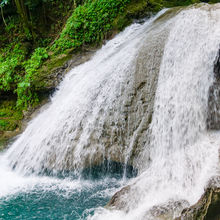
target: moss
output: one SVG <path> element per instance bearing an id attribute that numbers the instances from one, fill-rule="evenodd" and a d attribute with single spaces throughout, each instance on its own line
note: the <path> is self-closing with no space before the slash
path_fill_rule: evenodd
<path id="1" fill-rule="evenodd" d="M 92 7 L 87 4 L 88 17 L 84 18 L 85 15 L 83 10 L 84 6 L 80 6 L 78 13 L 74 13 L 76 18 L 80 18 L 81 23 L 85 24 L 80 28 L 73 15 L 71 16 L 73 20 L 69 19 L 69 26 L 71 27 L 68 33 L 73 33 L 73 37 L 79 37 L 78 41 L 82 40 L 78 33 L 84 32 L 82 34 L 86 40 L 92 38 L 93 34 L 93 27 L 97 35 L 96 39 L 92 39 L 81 43 L 79 47 L 76 45 L 56 54 L 53 52 L 51 46 L 60 40 L 58 39 L 63 36 L 63 38 L 70 37 L 62 34 L 66 30 L 68 25 L 64 26 L 62 33 L 56 37 L 50 45 L 43 43 L 44 48 L 37 48 L 35 56 L 31 54 L 32 46 L 29 42 L 27 42 L 12 44 L 11 48 L 5 48 L 4 53 L 1 54 L 3 62 L 0 59 L 0 63 L 3 63 L 5 56 L 12 57 L 15 53 L 18 64 L 14 66 L 15 61 L 9 63 L 14 67 L 13 72 L 12 77 L 13 82 L 9 84 L 8 91 L 16 93 L 19 99 L 18 88 L 21 90 L 20 97 L 26 97 L 32 107 L 40 100 L 45 99 L 49 92 L 53 91 L 57 84 L 57 69 L 61 68 L 67 61 L 71 59 L 72 55 L 77 53 L 92 46 L 98 47 L 106 38 L 110 38 L 122 30 L 136 19 L 140 19 L 153 14 L 165 7 L 171 7 L 179 5 L 187 5 L 198 1 L 196 0 L 188 0 L 184 1 L 178 0 L 129 0 L 117 2 L 118 1 L 100 1 L 96 0 L 96 2 L 104 2 L 110 4 L 110 6 L 117 5 L 118 9 L 113 10 L 114 7 L 110 7 L 113 11 L 115 15 L 111 15 L 107 9 L 107 13 L 101 14 L 104 17 L 99 21 L 102 28 L 99 28 L 94 25 L 89 28 L 92 22 L 90 21 L 96 21 L 97 15 L 90 12 L 97 12 L 97 7 Z M 9 97 L 8 101 L 0 101 L 0 131 L 11 131 L 19 127 L 23 116 L 21 107 L 16 107 L 16 97 L 12 101 Z M 6 64 L 6 70 L 10 69 Z M 108 19 L 103 23 L 103 19 Z M 36 102 L 32 102 L 32 100 L 36 100 Z M 26 74 L 31 71 L 31 74 Z M 108 7 L 104 5 L 101 7 Z M 77 29 L 76 33 L 73 31 Z M 103 33 L 98 34 L 99 31 Z M 41 96 L 43 93 L 43 99 Z M 36 53 L 40 51 L 41 53 Z M 25 76 L 27 80 L 25 81 Z M 215 2 L 216 0 L 211 1 Z"/>
<path id="2" fill-rule="evenodd" d="M 111 31 L 109 32 L 111 33 L 115 33 L 113 32 L 118 33 L 116 32 L 121 31 L 125 28 L 124 27 L 128 26 L 131 22 L 131 19 L 127 18 L 126 15 L 127 14 L 122 14 L 124 15 L 119 15 L 118 17 L 114 19 L 113 23 L 113 27 Z M 108 36 L 110 35 L 108 32 Z"/>
<path id="3" fill-rule="evenodd" d="M 1 138 L 1 133 L 0 136 L 0 151 L 4 150 L 5 147 L 7 143 L 7 139 L 5 138 Z"/>
<path id="4" fill-rule="evenodd" d="M 127 17 L 133 18 L 135 18 L 133 17 L 138 18 L 143 16 L 143 11 L 144 13 L 145 9 L 147 9 L 148 4 L 146 0 L 142 0 L 136 1 L 133 0 L 127 7 L 125 13 Z"/>
<path id="5" fill-rule="evenodd" d="M 190 219 L 195 220 L 219 220 L 220 214 L 219 205 L 220 207 L 220 189 L 218 188 L 207 188 L 206 191 L 200 199 L 196 204 L 190 207 L 183 210 L 180 217 L 179 217 L 174 220 L 186 220 Z"/>
<path id="6" fill-rule="evenodd" d="M 21 121 L 23 118 L 23 116 L 22 109 L 17 108 L 16 105 L 16 97 L 12 95 L 8 95 L 7 97 L 1 96 L 0 99 L 1 100 L 0 103 L 0 151 L 2 151 L 6 146 L 10 138 L 13 137 L 18 134 L 21 128 Z"/>
<path id="7" fill-rule="evenodd" d="M 157 12 L 163 8 L 162 2 L 160 0 L 156 1 L 151 0 L 145 1 L 147 0 L 132 0 L 130 4 L 128 6 L 126 12 L 127 16 L 130 16 L 132 18 L 141 18 L 151 14 Z"/>
<path id="8" fill-rule="evenodd" d="M 173 17 L 181 11 L 183 7 L 175 7 L 171 9 L 166 11 L 166 13 L 164 13 L 157 18 L 156 21 L 158 22 L 162 22 L 168 19 Z"/>
<path id="9" fill-rule="evenodd" d="M 4 119 L 0 119 L 0 131 L 5 131 L 3 130 L 12 131 L 16 129 L 18 125 L 17 121 L 8 119 L 8 118 Z"/>
<path id="10" fill-rule="evenodd" d="M 115 18 L 120 14 L 124 12 L 126 6 L 131 0 L 95 0 L 93 1 L 87 1 L 84 5 L 77 7 L 67 21 L 65 27 L 61 33 L 59 38 L 53 43 L 52 49 L 55 53 L 59 53 L 67 49 L 74 48 L 81 48 L 82 46 L 89 45 L 96 43 L 99 44 L 104 39 L 106 35 L 112 28 L 112 23 Z"/>
<path id="11" fill-rule="evenodd" d="M 50 80 L 50 77 L 57 68 L 61 67 L 72 57 L 71 53 L 69 53 L 63 54 L 65 53 L 61 54 L 56 56 L 55 55 L 50 57 L 50 59 L 49 59 L 45 62 L 44 63 L 42 67 L 40 67 L 34 75 L 32 80 L 32 84 L 37 91 L 41 90 L 46 88 L 46 89 L 51 87 L 53 83 L 54 82 Z"/>
<path id="12" fill-rule="evenodd" d="M 112 36 L 114 34 L 118 33 L 118 32 L 123 30 L 126 26 L 130 25 L 133 21 L 134 20 L 140 19 L 144 18 L 149 17 L 157 12 L 163 8 L 162 2 L 159 0 L 160 1 L 146 0 L 131 0 L 130 3 L 128 3 L 123 13 L 121 13 L 114 19 L 111 31 L 109 31 L 108 36 Z"/>
<path id="13" fill-rule="evenodd" d="M 20 127 L 20 122 L 23 117 L 22 110 L 16 107 L 16 99 L 11 99 L 13 100 L 4 100 L 0 102 L 0 131 L 12 131 L 19 127 Z"/>
<path id="14" fill-rule="evenodd" d="M 181 6 L 187 6 L 191 4 L 203 2 L 199 0 L 184 0 L 186 1 L 178 0 L 164 0 L 163 3 L 164 7 L 168 7 L 168 8 L 172 7 Z"/>
<path id="15" fill-rule="evenodd" d="M 208 220 L 210 219 L 215 220 L 219 220 L 220 218 L 220 208 L 219 210 L 220 204 L 220 189 L 216 189 L 216 191 L 215 189 L 212 195 L 212 199 L 209 206 L 207 210 L 206 216 L 205 216 L 204 220 Z"/>

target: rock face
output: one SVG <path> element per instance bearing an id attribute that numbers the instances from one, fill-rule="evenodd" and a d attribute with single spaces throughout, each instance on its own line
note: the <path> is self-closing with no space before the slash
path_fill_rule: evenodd
<path id="1" fill-rule="evenodd" d="M 142 39 L 138 41 L 129 34 L 131 39 L 128 43 L 123 40 L 120 47 L 114 47 L 119 43 L 109 42 L 112 46 L 108 48 L 108 44 L 88 62 L 77 68 L 74 68 L 64 80 L 59 88 L 58 95 L 53 97 L 51 105 L 41 114 L 38 115 L 33 122 L 22 135 L 23 137 L 11 147 L 8 157 L 13 158 L 11 165 L 14 168 L 27 171 L 27 173 L 32 171 L 39 172 L 50 170 L 60 171 L 65 170 L 76 170 L 80 172 L 83 169 L 101 165 L 104 160 L 119 162 L 134 167 L 134 170 L 141 170 L 143 165 L 150 163 L 150 154 L 143 149 L 148 140 L 149 132 L 148 128 L 151 121 L 158 76 L 161 61 L 164 47 L 169 31 L 169 27 L 163 19 L 170 19 L 170 13 L 167 18 L 164 16 L 148 26 L 132 26 L 140 28 L 140 33 L 136 32 L 136 28 L 133 33 Z M 34 155 L 31 149 L 32 142 L 29 138 L 34 139 L 34 149 L 36 152 L 44 151 L 39 156 L 34 156 L 34 160 L 29 161 L 30 155 Z M 41 128 L 48 132 L 48 134 L 44 133 L 42 139 L 34 138 L 37 132 L 42 133 Z M 45 115 L 56 115 L 53 123 L 45 123 L 49 118 L 50 117 Z M 80 81 L 77 77 L 79 74 L 83 74 L 84 78 Z M 98 78 L 93 82 L 89 77 L 93 76 Z M 91 65 L 96 71 L 96 76 L 91 69 Z M 123 63 L 118 64 L 119 60 L 123 60 Z M 18 151 L 17 145 L 22 146 Z M 43 126 L 39 128 L 39 121 Z M 26 142 L 20 145 L 19 141 Z M 61 107 L 65 104 L 65 110 Z M 103 61 L 100 61 L 101 54 Z M 67 99 L 63 98 L 64 93 Z M 60 105 L 60 101 L 64 104 Z M 129 33 L 125 31 L 124 34 Z"/>
<path id="2" fill-rule="evenodd" d="M 51 60 L 48 60 L 44 66 L 42 66 L 39 72 L 33 81 L 33 85 L 36 89 L 39 94 L 43 93 L 50 94 L 53 92 L 62 80 L 65 74 L 71 70 L 73 68 L 89 60 L 96 50 L 95 48 L 93 52 L 93 50 L 89 51 L 85 51 L 79 52 L 75 54 L 63 55 L 61 55 Z"/>
<path id="3" fill-rule="evenodd" d="M 219 220 L 220 218 L 220 188 L 208 188 L 199 201 L 194 205 L 190 207 L 183 210 L 180 217 L 175 219 L 178 220 Z"/>
<path id="4" fill-rule="evenodd" d="M 220 50 L 219 48 L 218 54 L 216 58 L 216 59 L 214 67 L 214 72 L 215 76 L 219 81 L 220 79 Z"/>
<path id="5" fill-rule="evenodd" d="M 213 188 L 209 188 L 204 195 L 200 201 L 194 206 L 184 210 L 180 219 L 220 219 L 218 214 L 219 202 L 219 189 Z M 209 104 L 209 116 L 207 122 L 207 127 L 210 129 L 220 129 L 220 101 L 219 103 L 220 97 L 220 72 L 219 74 L 220 66 L 220 51 L 219 51 L 214 65 L 215 81 L 213 85 L 210 89 Z M 136 204 L 143 194 L 143 189 L 142 191 L 137 189 L 134 183 L 127 187 L 123 188 L 113 196 L 109 203 L 108 202 L 107 208 L 114 209 L 118 209 L 127 212 L 136 208 Z M 152 215 L 161 217 L 165 219 L 173 219 L 171 214 L 169 218 L 169 209 L 166 210 L 166 206 L 163 213 L 162 211 L 159 215 L 156 212 L 152 211 L 153 213 Z M 183 204 L 181 211 L 188 205 Z M 133 155 L 138 155 L 137 151 Z M 147 139 L 147 135 L 145 135 L 146 140 Z M 138 146 L 136 149 L 140 149 Z M 149 217 L 145 219 L 150 219 Z M 175 217 L 179 215 L 179 213 Z"/>
<path id="6" fill-rule="evenodd" d="M 220 49 L 219 49 L 214 65 L 214 72 L 215 80 L 213 84 L 210 88 L 209 92 L 208 109 L 207 128 L 210 129 L 219 130 L 220 128 Z"/>
<path id="7" fill-rule="evenodd" d="M 159 219 L 173 219 L 173 211 L 174 213 L 178 207 L 181 211 L 183 209 L 183 210 L 180 217 L 179 217 L 174 220 L 220 220 L 220 187 L 218 187 L 214 184 L 209 184 L 209 186 L 198 202 L 194 205 L 188 208 L 183 208 L 189 206 L 186 201 L 181 202 L 177 204 L 176 209 L 174 203 L 168 207 L 155 207 L 150 210 L 151 215 Z M 208 129 L 220 129 L 220 49 L 214 63 L 214 67 L 215 81 L 210 89 L 209 93 L 208 114 L 207 125 Z M 106 207 L 110 209 L 114 208 L 115 209 L 124 210 L 126 213 L 129 209 L 129 201 L 132 197 L 133 200 L 136 197 L 137 191 L 134 187 L 134 185 L 130 185 L 123 188 L 114 195 Z M 218 177 L 217 181 L 219 184 L 220 180 Z M 150 219 L 147 216 L 146 219 Z"/>
<path id="8" fill-rule="evenodd" d="M 210 186 L 205 192 L 198 202 L 194 205 L 190 207 L 183 210 L 180 217 L 175 219 L 178 220 L 214 220 L 219 220 L 220 218 L 220 187 L 212 186 Z M 213 73 L 214 71 L 215 80 L 209 91 L 208 109 L 207 128 L 210 129 L 219 130 L 220 128 L 220 48 L 219 50 L 214 63 L 214 68 Z M 218 182 L 220 181 L 218 178 Z"/>

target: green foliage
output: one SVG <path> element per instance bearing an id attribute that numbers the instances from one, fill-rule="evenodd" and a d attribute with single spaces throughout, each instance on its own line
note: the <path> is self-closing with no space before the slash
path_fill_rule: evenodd
<path id="1" fill-rule="evenodd" d="M 181 0 L 164 0 L 163 3 L 164 7 L 168 7 L 183 6 L 187 6 L 191 4 L 203 2 L 210 2 L 208 1 L 192 0 L 183 0 L 185 1 Z"/>
<path id="2" fill-rule="evenodd" d="M 56 41 L 52 48 L 56 52 L 64 51 L 70 48 L 75 49 L 83 45 L 102 42 L 100 41 L 104 39 L 105 35 L 112 27 L 114 19 L 125 9 L 126 5 L 130 0 L 96 0 L 92 1 L 89 1 L 83 5 L 78 7 L 71 16 L 68 20 L 64 29 L 61 34 L 60 38 Z"/>
<path id="3" fill-rule="evenodd" d="M 11 131 L 12 131 L 16 129 L 17 125 L 13 120 L 4 120 L 0 119 L 0 131 L 6 131 L 4 130 Z"/>
<path id="4" fill-rule="evenodd" d="M 20 78 L 19 82 L 17 86 L 17 90 L 16 90 L 18 98 L 17 104 L 18 106 L 22 105 L 26 107 L 28 107 L 29 104 L 34 104 L 39 101 L 35 92 L 33 92 L 33 88 L 31 88 L 31 82 L 34 75 L 38 69 L 42 64 L 44 60 L 48 58 L 48 54 L 46 49 L 44 48 L 36 48 L 34 52 L 30 59 L 25 62 L 24 63 L 25 74 L 23 78 Z"/>
<path id="5" fill-rule="evenodd" d="M 3 121 L 5 120 L 0 120 L 0 131 L 2 130 L 6 130 L 5 129 L 7 125 L 7 122 Z"/>
<path id="6" fill-rule="evenodd" d="M 105 39 L 112 33 L 116 33 L 130 23 L 133 18 L 139 18 L 156 12 L 164 7 L 168 7 L 188 5 L 193 3 L 200 2 L 199 0 L 69 0 L 65 1 L 53 0 L 27 0 L 23 1 L 27 12 L 27 20 L 28 34 L 24 32 L 21 21 L 14 4 L 9 0 L 0 0 L 0 7 L 4 8 L 4 15 L 6 19 L 6 25 L 0 26 L 0 92 L 8 92 L 16 94 L 16 108 L 21 109 L 27 108 L 31 105 L 35 105 L 38 101 L 37 88 L 46 88 L 48 83 L 40 79 L 45 79 L 50 72 L 56 67 L 60 66 L 69 58 L 72 51 L 88 46 L 100 44 Z M 17 120 L 13 110 L 8 111 L 8 107 L 2 110 L 0 107 L 0 126 L 3 130 L 8 129 L 13 130 L 16 126 Z M 219 2 L 219 0 L 212 0 L 208 2 Z M 19 118 L 22 111 L 19 110 Z M 63 23 L 67 23 L 64 28 Z M 33 39 L 33 34 L 36 35 Z M 69 18 L 66 22 L 67 16 Z"/>
<path id="7" fill-rule="evenodd" d="M 22 109 L 16 107 L 16 100 L 14 99 L 15 100 L 5 101 L 1 101 L 0 106 L 0 131 L 9 130 L 7 131 L 12 131 L 18 127 L 19 127 L 19 122 L 22 118 Z"/>
<path id="8" fill-rule="evenodd" d="M 11 47 L 11 45 L 10 45 L 3 50 L 1 51 L 0 60 L 0 90 L 6 91 L 11 90 L 13 89 L 13 85 L 18 79 L 18 74 L 16 73 L 19 69 L 20 68 L 25 57 L 24 51 L 20 49 L 21 44 L 16 44 L 13 49 L 9 47 Z"/>
<path id="9" fill-rule="evenodd" d="M 30 59 L 25 62 L 25 68 L 26 76 L 28 75 L 32 75 L 41 65 L 43 61 L 44 60 L 48 58 L 48 54 L 46 48 L 42 48 L 40 47 L 36 49 L 35 50 L 33 54 Z"/>
<path id="10" fill-rule="evenodd" d="M 7 26 L 6 25 L 5 30 L 7 33 L 11 33 L 9 32 L 15 29 L 17 24 L 16 23 L 14 20 L 15 19 L 11 20 Z"/>
<path id="11" fill-rule="evenodd" d="M 25 61 L 25 57 L 26 53 L 21 44 L 17 44 L 12 48 L 8 47 L 1 51 L 0 60 L 0 90 L 5 91 L 5 92 L 10 90 L 17 94 L 18 98 L 17 104 L 22 105 L 26 107 L 30 104 L 36 103 L 38 97 L 34 93 L 31 87 L 31 81 L 38 68 L 42 65 L 43 61 L 48 58 L 48 54 L 46 48 L 37 48 L 32 55 L 31 58 Z"/>
<path id="12" fill-rule="evenodd" d="M 58 55 L 69 49 L 73 50 L 85 45 L 96 43 L 100 43 L 111 29 L 115 18 L 123 12 L 127 4 L 131 0 L 86 0 L 88 1 L 78 0 L 74 2 L 75 6 L 79 6 L 74 11 L 68 20 L 65 27 L 61 33 L 60 37 L 53 43 L 52 50 Z M 51 42 L 51 38 L 46 38 L 38 40 L 38 45 L 43 45 L 43 47 L 37 47 L 31 55 L 29 49 L 24 49 L 24 43 L 12 43 L 0 51 L 0 91 L 12 91 L 17 94 L 17 106 L 22 106 L 26 108 L 30 105 L 37 103 L 38 99 L 33 81 L 37 78 L 38 70 L 42 65 L 45 60 L 49 58 L 48 53 L 51 49 L 45 47 Z M 60 2 L 57 0 L 40 0 L 34 1 L 28 0 L 24 2 L 27 8 L 31 10 L 39 5 L 43 2 L 57 5 L 63 9 L 65 8 L 65 3 Z M 5 32 L 9 34 L 15 30 L 17 25 L 16 20 L 12 18 L 5 28 Z"/>

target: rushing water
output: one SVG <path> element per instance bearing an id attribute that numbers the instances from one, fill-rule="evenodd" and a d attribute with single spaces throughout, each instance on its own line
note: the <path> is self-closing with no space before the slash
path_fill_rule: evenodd
<path id="1" fill-rule="evenodd" d="M 99 206 L 104 206 L 108 201 L 110 197 L 123 183 L 116 177 L 108 177 L 101 179 L 97 179 L 92 181 L 83 179 L 83 180 L 69 177 L 64 179 L 59 178 L 32 176 L 24 177 L 5 169 L 3 170 L 0 169 L 1 173 L 0 175 L 1 181 L 0 185 L 1 189 L 0 198 L 0 219 L 75 219 L 85 219 L 90 214 L 94 213 L 95 208 Z"/>
<path id="2" fill-rule="evenodd" d="M 206 124 L 208 105 L 209 89 L 214 80 L 213 65 L 215 58 L 218 53 L 220 34 L 220 5 L 212 7 L 206 5 L 200 8 L 192 8 L 182 11 L 172 19 L 172 26 L 164 50 L 163 58 L 161 63 L 152 121 L 150 125 L 150 140 L 145 148 L 148 153 L 150 150 L 150 158 L 151 162 L 137 178 L 131 182 L 131 190 L 116 201 L 116 206 L 126 203 L 123 208 L 129 212 L 126 215 L 120 211 L 110 212 L 99 210 L 95 218 L 103 219 L 151 219 L 156 215 L 171 219 L 177 217 L 181 209 L 194 203 L 198 200 L 204 189 L 210 177 L 217 174 L 219 157 L 218 151 L 220 144 L 220 133 L 216 131 L 207 131 Z M 165 211 L 173 208 L 173 212 Z M 179 200 L 179 204 L 174 202 Z"/>
<path id="3" fill-rule="evenodd" d="M 101 158 L 101 164 L 95 164 L 90 168 L 87 155 L 91 156 L 96 155 L 99 147 L 100 154 L 105 154 L 105 146 L 96 146 L 98 142 L 87 150 L 88 143 L 92 132 L 97 132 L 96 139 L 101 137 L 101 132 L 107 112 L 112 113 L 118 106 L 117 100 L 122 92 L 126 78 L 131 79 L 134 71 L 134 63 L 141 39 L 143 38 L 153 20 L 149 20 L 143 24 L 133 24 L 115 38 L 107 43 L 90 61 L 70 71 L 47 106 L 43 109 L 37 117 L 29 123 L 28 127 L 8 150 L 0 156 L 0 219 L 84 219 L 95 211 L 96 207 L 105 206 L 115 192 L 126 183 L 126 178 L 135 175 L 136 171 L 129 168 L 124 169 L 124 165 L 119 161 L 110 163 L 105 157 Z M 115 123 L 114 127 L 116 134 L 121 135 L 117 125 L 119 120 L 120 108 L 110 123 Z M 71 148 L 75 150 L 74 159 L 71 153 Z"/>
<path id="4" fill-rule="evenodd" d="M 110 41 L 87 62 L 75 68 L 69 72 L 48 105 L 40 113 L 35 119 L 31 121 L 26 129 L 0 158 L 0 219 L 149 219 L 154 219 L 162 215 L 171 219 L 179 215 L 182 209 L 198 200 L 210 178 L 218 173 L 218 152 L 220 144 L 220 133 L 216 131 L 208 131 L 206 125 L 208 110 L 209 87 L 214 83 L 213 64 L 218 51 L 220 35 L 220 4 L 211 6 L 206 5 L 160 12 L 156 17 L 141 24 L 134 24 Z M 113 195 L 126 185 L 130 186 L 125 195 L 118 197 L 115 203 L 122 210 L 110 210 L 103 208 Z M 126 179 L 137 175 L 137 178 Z"/>

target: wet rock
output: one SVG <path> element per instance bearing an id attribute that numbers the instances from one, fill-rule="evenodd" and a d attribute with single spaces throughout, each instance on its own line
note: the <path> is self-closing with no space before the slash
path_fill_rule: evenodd
<path id="1" fill-rule="evenodd" d="M 189 204 L 187 201 L 183 200 L 180 201 L 169 201 L 168 203 L 160 205 L 154 206 L 146 213 L 145 218 L 146 219 L 167 220 L 173 220 L 177 214 L 178 213 L 186 207 L 190 205 Z"/>
<path id="2" fill-rule="evenodd" d="M 216 80 L 220 80 L 220 50 L 219 48 L 218 54 L 215 61 L 214 66 L 214 71 L 215 77 L 218 79 Z"/>
<path id="3" fill-rule="evenodd" d="M 210 87 L 209 91 L 208 108 L 207 127 L 209 129 L 219 130 L 220 128 L 220 48 L 219 50 L 214 63 L 214 68 L 213 73 L 214 71 L 215 80 L 212 86 Z"/>
<path id="4" fill-rule="evenodd" d="M 220 128 L 220 84 L 219 82 L 215 82 L 210 88 L 209 90 L 208 107 L 207 127 L 209 129 L 219 130 Z"/>
<path id="5" fill-rule="evenodd" d="M 141 165 L 146 163 L 146 161 L 150 161 L 148 152 L 144 155 L 146 141 L 148 140 L 149 126 L 152 117 L 154 104 L 154 99 L 157 86 L 158 75 L 165 42 L 168 32 L 161 30 L 162 31 L 155 36 L 155 32 L 153 31 L 148 39 L 143 40 L 143 44 L 138 52 L 137 57 L 134 62 L 134 70 L 129 74 L 133 75 L 124 79 L 125 80 L 121 86 L 120 91 L 111 103 L 110 108 L 105 108 L 105 106 L 101 105 L 94 122 L 94 126 L 90 128 L 84 144 L 83 142 L 83 152 L 79 162 L 74 151 L 79 143 L 79 139 L 83 133 L 83 128 L 80 124 L 84 124 L 91 113 L 90 108 L 76 128 L 71 128 L 68 134 L 71 138 L 70 147 L 68 151 L 62 152 L 64 158 L 57 169 L 65 170 L 74 169 L 76 163 L 78 163 L 85 168 L 102 165 L 103 160 L 113 161 L 132 166 L 136 170 L 141 169 Z M 47 168 L 51 169 L 56 166 L 56 154 L 52 151 L 50 156 L 51 160 Z M 63 141 L 58 137 L 53 138 L 57 143 L 61 143 Z M 159 29 L 155 29 L 156 33 Z"/>
<path id="6" fill-rule="evenodd" d="M 190 207 L 183 210 L 180 217 L 176 218 L 176 220 L 219 220 L 220 218 L 220 188 L 208 188 L 201 198 L 200 199 L 196 204 Z"/>
<path id="7" fill-rule="evenodd" d="M 131 138 L 127 140 L 130 148 L 131 149 L 129 162 L 133 167 L 137 168 L 139 172 L 151 163 L 149 142 L 150 132 L 149 126 L 151 122 L 153 113 L 155 96 L 156 91 L 161 60 L 166 39 L 169 33 L 169 27 L 160 26 L 161 19 L 170 19 L 171 15 L 176 14 L 176 10 L 171 13 L 168 11 L 169 16 L 161 18 L 155 22 L 155 28 L 149 34 L 153 35 L 143 42 L 143 48 L 139 51 L 136 66 L 134 85 L 133 84 L 134 90 L 128 94 L 132 94 L 132 99 L 129 99 L 129 103 L 125 102 L 128 109 L 127 120 L 129 123 L 126 127 L 128 132 L 126 136 Z M 132 210 L 140 202 L 140 198 L 144 195 L 141 189 L 132 184 L 123 188 L 113 196 L 107 206 L 110 209 L 117 209 L 125 211 Z M 145 167 L 141 167 L 144 163 Z M 132 204 L 129 202 L 132 201 Z"/>
<path id="8" fill-rule="evenodd" d="M 125 196 L 130 192 L 131 188 L 129 185 L 125 187 L 121 189 L 121 190 L 114 194 L 114 195 L 106 206 L 106 208 L 112 209 L 115 208 L 119 210 L 125 210 L 127 206 L 126 198 L 122 199 L 123 197 L 127 197 Z"/>
<path id="9" fill-rule="evenodd" d="M 151 219 L 162 220 L 172 220 L 185 208 L 189 206 L 189 203 L 185 200 L 175 201 L 171 200 L 166 203 L 153 206 L 151 209 L 147 210 L 142 219 L 147 220 Z M 135 208 L 139 201 L 139 198 L 141 198 L 141 192 L 137 193 L 137 188 L 136 188 L 132 185 L 128 185 L 116 193 L 114 195 L 106 206 L 106 208 L 120 210 L 126 212 Z"/>
<path id="10" fill-rule="evenodd" d="M 4 150 L 7 146 L 8 145 L 13 141 L 15 140 L 15 136 L 19 134 L 20 132 L 19 128 L 18 128 L 13 131 L 0 131 L 0 151 Z"/>
<path id="11" fill-rule="evenodd" d="M 80 52 L 76 54 L 71 54 L 67 55 L 63 54 L 54 58 L 51 58 L 51 60 L 49 60 L 41 67 L 33 80 L 33 87 L 35 87 L 38 94 L 44 94 L 49 95 L 54 92 L 59 83 L 61 82 L 65 74 L 73 68 L 89 60 L 96 50 L 90 50 L 86 51 Z"/>

